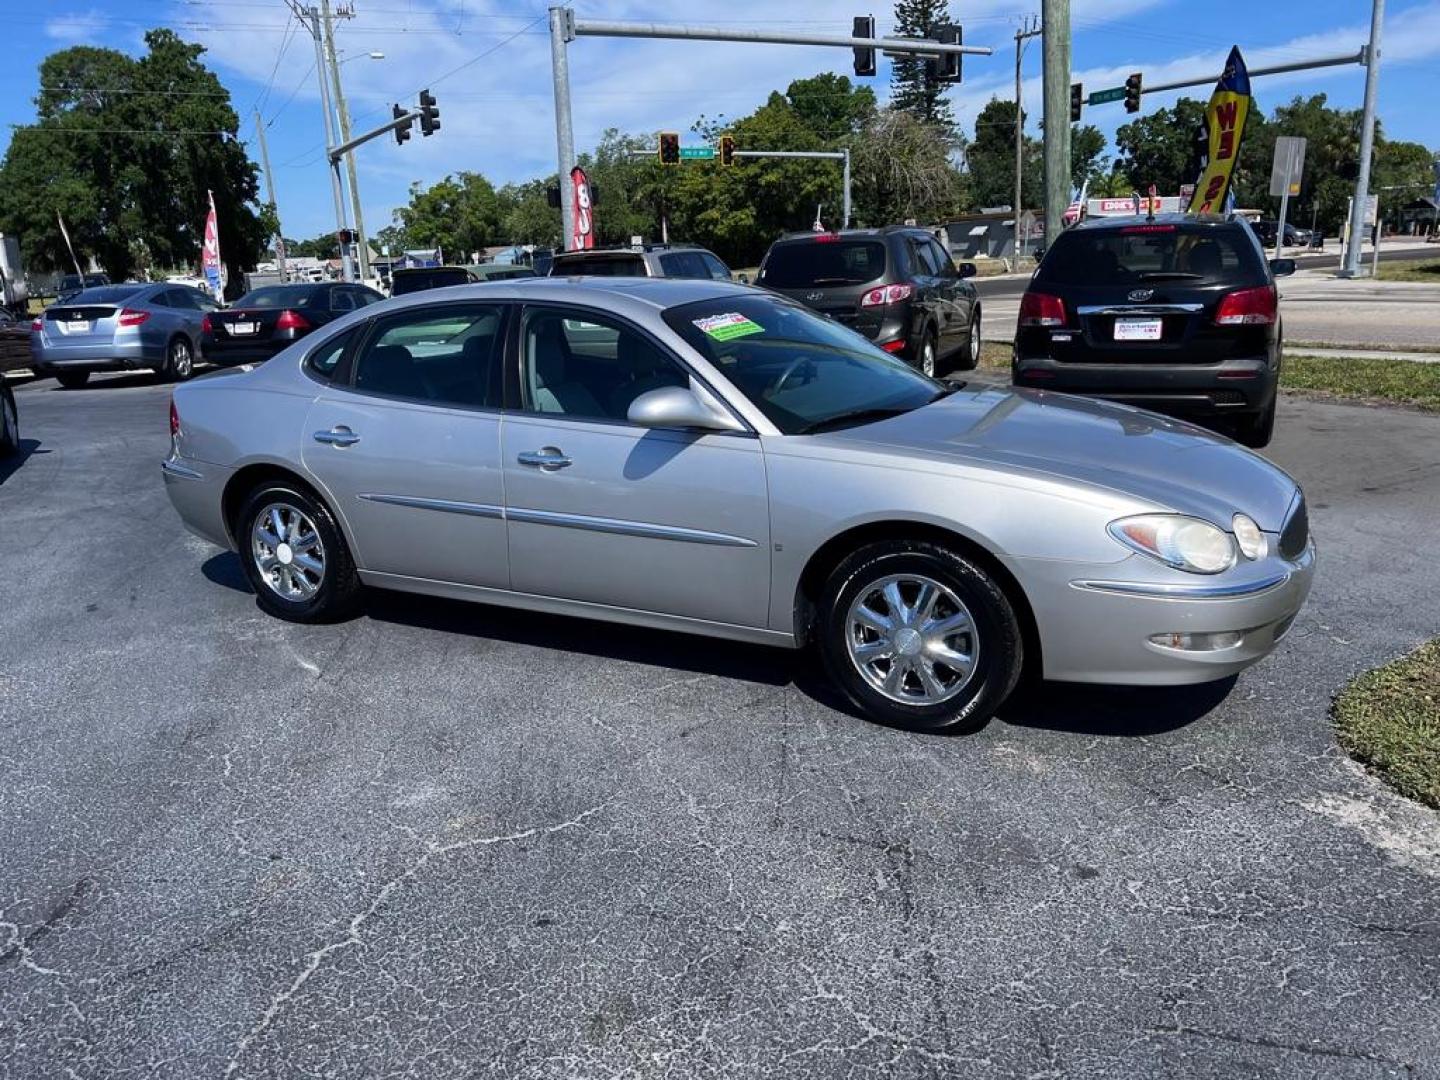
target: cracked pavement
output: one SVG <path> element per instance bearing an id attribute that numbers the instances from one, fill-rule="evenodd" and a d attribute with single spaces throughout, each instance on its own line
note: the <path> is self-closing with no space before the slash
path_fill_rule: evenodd
<path id="1" fill-rule="evenodd" d="M 1336 750 L 1326 720 L 1330 697 L 1349 677 L 1440 633 L 1440 420 L 1413 412 L 1285 399 L 1272 456 L 1305 483 L 1322 561 L 1311 601 L 1276 655 L 1232 684 L 1170 692 L 1041 686 L 971 738 L 898 734 L 840 712 L 807 661 L 777 651 L 396 595 L 373 595 L 364 617 L 332 627 L 289 626 L 259 614 L 234 559 L 185 534 L 162 491 L 167 389 L 123 375 L 68 393 L 43 380 L 17 387 L 25 458 L 0 465 L 0 1077 L 1063 1077 L 1440 1077 L 1440 817 L 1390 794 Z"/>

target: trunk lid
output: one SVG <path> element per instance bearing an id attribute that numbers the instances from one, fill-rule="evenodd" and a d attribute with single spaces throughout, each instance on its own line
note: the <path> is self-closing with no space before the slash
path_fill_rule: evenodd
<path id="1" fill-rule="evenodd" d="M 865 294 L 887 279 L 888 261 L 885 243 L 881 239 L 840 237 L 833 234 L 818 234 L 773 244 L 757 274 L 757 284 L 794 300 L 872 338 L 878 333 L 883 317 L 884 307 L 861 307 Z"/>
<path id="2" fill-rule="evenodd" d="M 44 311 L 43 326 L 47 339 L 59 343 L 81 344 L 112 340 L 118 327 L 120 307 L 113 304 L 55 304 Z"/>

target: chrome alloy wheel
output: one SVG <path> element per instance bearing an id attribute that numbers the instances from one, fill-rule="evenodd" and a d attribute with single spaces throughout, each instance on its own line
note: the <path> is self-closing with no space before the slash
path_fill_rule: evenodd
<path id="1" fill-rule="evenodd" d="M 892 700 L 906 705 L 929 706 L 948 701 L 963 690 L 975 672 L 980 646 L 971 614 L 953 591 L 933 579 L 918 574 L 900 574 L 878 579 L 855 598 L 846 616 L 846 643 L 850 658 L 866 681 L 877 691 Z"/>
<path id="2" fill-rule="evenodd" d="M 190 346 L 184 339 L 176 339 L 171 347 L 171 372 L 178 379 L 183 380 L 189 377 L 193 368 L 193 358 Z"/>
<path id="3" fill-rule="evenodd" d="M 314 597 L 325 577 L 325 553 L 317 528 L 308 516 L 295 507 L 284 503 L 269 504 L 256 516 L 251 535 L 251 552 L 260 577 L 275 594 L 286 600 L 304 602 Z"/>
<path id="4" fill-rule="evenodd" d="M 926 376 L 934 378 L 936 370 L 935 359 L 936 361 L 935 347 L 933 341 L 927 338 L 922 348 L 921 357 L 921 370 Z"/>
<path id="5" fill-rule="evenodd" d="M 972 323 L 969 344 L 969 354 L 972 368 L 978 366 L 981 352 L 980 324 L 978 318 Z"/>

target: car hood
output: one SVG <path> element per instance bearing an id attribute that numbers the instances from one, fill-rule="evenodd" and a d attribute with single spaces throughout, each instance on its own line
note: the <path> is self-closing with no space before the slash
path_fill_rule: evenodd
<path id="1" fill-rule="evenodd" d="M 1123 493 L 1176 511 L 1201 517 L 1227 528 L 1235 511 L 1245 512 L 1268 532 L 1279 532 L 1298 488 L 1283 470 L 1225 438 L 1187 423 L 1126 406 L 1051 392 L 1026 390 L 962 389 L 930 405 L 890 419 L 822 435 L 832 443 L 896 450 L 919 459 L 992 467 L 1072 481 Z"/>

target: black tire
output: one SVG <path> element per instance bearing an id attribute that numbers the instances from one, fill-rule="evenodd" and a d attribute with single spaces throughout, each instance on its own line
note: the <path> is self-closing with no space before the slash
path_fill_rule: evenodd
<path id="1" fill-rule="evenodd" d="M 162 381 L 181 382 L 188 380 L 194 374 L 195 352 L 193 343 L 183 335 L 175 335 L 167 345 L 165 361 L 159 374 Z"/>
<path id="2" fill-rule="evenodd" d="M 1258 415 L 1241 419 L 1237 439 L 1242 445 L 1254 449 L 1264 448 L 1272 441 L 1274 431 L 1278 393 L 1272 398 L 1267 409 Z"/>
<path id="3" fill-rule="evenodd" d="M 300 623 L 319 623 L 343 619 L 355 611 L 361 588 L 355 565 L 343 535 L 329 509 L 320 500 L 300 486 L 279 482 L 270 482 L 259 486 L 246 498 L 236 519 L 234 532 L 244 573 L 256 595 L 258 605 L 266 612 L 279 618 Z M 283 589 L 259 564 L 254 536 L 257 519 L 263 514 L 268 517 L 268 508 L 277 506 L 299 512 L 312 523 L 319 538 L 320 562 L 323 568 L 312 595 L 290 598 L 282 594 Z M 315 548 L 303 549 L 297 545 L 295 551 L 308 550 L 313 558 Z M 290 557 L 298 565 L 299 555 Z"/>
<path id="4" fill-rule="evenodd" d="M 980 360 L 981 332 L 981 314 L 977 308 L 971 315 L 965 346 L 963 370 L 973 370 L 977 368 Z"/>
<path id="5" fill-rule="evenodd" d="M 90 371 L 64 371 L 56 373 L 55 377 L 60 386 L 68 390 L 83 388 L 88 382 L 90 375 Z"/>
<path id="6" fill-rule="evenodd" d="M 923 541 L 886 541 L 863 547 L 844 560 L 826 582 L 818 616 L 816 643 L 830 677 L 856 707 L 879 723 L 912 730 L 959 733 L 974 731 L 982 727 L 1015 689 L 1024 663 L 1022 634 L 1014 610 L 1000 585 L 975 562 L 940 544 Z M 968 611 L 974 630 L 968 646 L 976 660 L 967 680 L 961 678 L 953 696 L 934 704 L 907 704 L 893 699 L 870 684 L 850 654 L 848 618 L 852 604 L 888 576 L 909 574 L 920 575 L 949 589 Z"/>
<path id="7" fill-rule="evenodd" d="M 19 431 L 18 412 L 13 392 L 9 387 L 3 383 L 4 376 L 0 374 L 0 457 L 8 457 L 18 452 L 19 446 Z"/>

